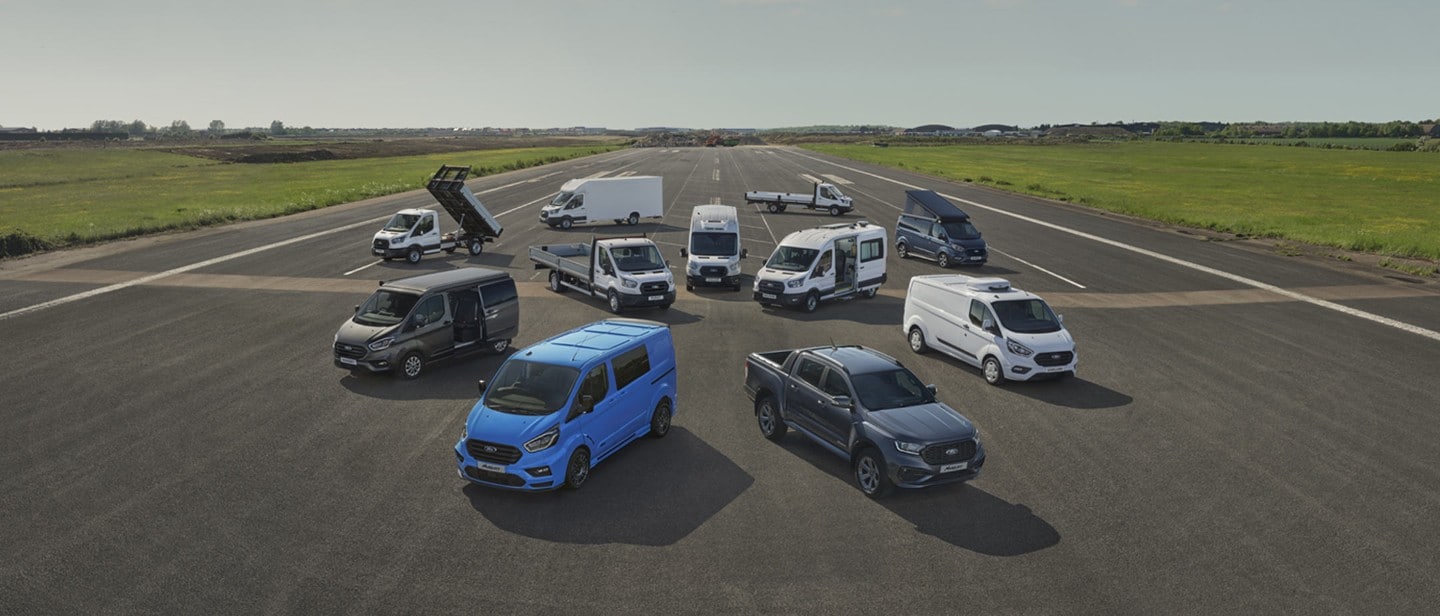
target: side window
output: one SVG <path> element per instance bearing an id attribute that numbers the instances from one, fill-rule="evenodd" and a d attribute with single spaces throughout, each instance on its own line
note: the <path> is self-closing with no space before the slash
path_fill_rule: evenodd
<path id="1" fill-rule="evenodd" d="M 416 233 L 421 234 L 425 234 L 434 230 L 435 226 L 435 217 L 426 215 L 416 227 Z"/>
<path id="2" fill-rule="evenodd" d="M 823 383 L 822 391 L 828 395 L 833 396 L 851 396 L 850 390 L 843 377 L 838 370 L 832 369 L 826 372 Z"/>
<path id="3" fill-rule="evenodd" d="M 443 296 L 439 295 L 433 295 L 424 299 L 415 310 L 417 326 L 423 326 L 441 321 L 445 315 L 445 301 Z"/>
<path id="4" fill-rule="evenodd" d="M 818 362 L 808 358 L 802 358 L 796 374 L 800 378 L 818 389 L 822 389 L 822 380 L 824 369 L 824 365 Z"/>
<path id="5" fill-rule="evenodd" d="M 650 363 L 647 348 L 643 345 L 632 350 L 621 354 L 613 360 L 617 390 L 622 389 L 632 382 L 640 378 L 650 371 Z"/>
<path id="6" fill-rule="evenodd" d="M 590 371 L 585 378 L 583 382 L 579 393 L 581 396 L 588 395 L 593 397 L 594 402 L 598 403 L 604 399 L 608 393 L 609 387 L 607 369 L 605 365 L 601 364 Z"/>
<path id="7" fill-rule="evenodd" d="M 934 238 L 940 238 L 945 235 L 944 229 L 940 223 L 937 222 L 932 224 L 931 229 L 929 235 Z"/>
<path id="8" fill-rule="evenodd" d="M 988 314 L 988 309 L 981 301 L 972 299 L 969 314 L 970 320 L 972 324 L 978 327 L 982 325 L 984 320 Z"/>
<path id="9" fill-rule="evenodd" d="M 487 284 L 480 288 L 483 305 L 488 309 L 503 303 L 516 300 L 517 296 L 516 286 L 514 280 L 509 278 L 502 280 Z"/>
<path id="10" fill-rule="evenodd" d="M 859 261 L 866 262 L 884 258 L 884 242 L 880 239 L 874 239 L 861 242 L 859 254 Z"/>
<path id="11" fill-rule="evenodd" d="M 578 194 L 574 196 L 574 197 L 565 209 L 575 209 L 581 207 L 583 204 L 583 194 Z"/>

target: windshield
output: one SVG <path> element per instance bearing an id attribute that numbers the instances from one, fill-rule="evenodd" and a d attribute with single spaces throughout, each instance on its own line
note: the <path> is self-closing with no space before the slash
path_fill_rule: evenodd
<path id="1" fill-rule="evenodd" d="M 972 239 L 980 237 L 979 231 L 968 221 L 959 221 L 957 222 L 946 222 L 941 225 L 950 239 Z"/>
<path id="2" fill-rule="evenodd" d="M 1046 303 L 1039 299 L 997 301 L 992 304 L 997 317 L 1005 329 L 1017 333 L 1047 333 L 1059 331 L 1063 328 L 1058 319 Z"/>
<path id="3" fill-rule="evenodd" d="M 401 232 L 409 231 L 419 219 L 419 215 L 396 213 L 386 224 L 383 230 Z"/>
<path id="4" fill-rule="evenodd" d="M 556 206 L 562 206 L 570 200 L 574 193 L 562 191 L 549 203 L 549 205 Z"/>
<path id="5" fill-rule="evenodd" d="M 766 263 L 765 267 L 783 271 L 799 272 L 808 270 L 819 252 L 815 249 L 792 247 L 783 245 L 778 247 Z"/>
<path id="6" fill-rule="evenodd" d="M 419 296 L 410 293 L 394 292 L 382 289 L 373 294 L 359 309 L 352 320 L 360 325 L 377 326 L 385 326 L 397 324 L 407 315 L 418 301 Z"/>
<path id="7" fill-rule="evenodd" d="M 615 247 L 610 250 L 617 268 L 622 271 L 632 272 L 667 269 L 665 263 L 658 249 L 653 245 L 645 245 L 641 246 L 633 246 Z"/>
<path id="8" fill-rule="evenodd" d="M 738 252 L 738 235 L 731 233 L 707 232 L 700 232 L 691 234 L 691 253 L 698 256 L 735 256 Z"/>
<path id="9" fill-rule="evenodd" d="M 851 379 L 864 407 L 870 410 L 879 410 L 912 406 L 934 402 L 934 398 L 925 386 L 907 369 L 902 368 L 892 371 L 853 375 Z"/>
<path id="10" fill-rule="evenodd" d="M 485 393 L 484 406 L 500 412 L 523 415 L 546 415 L 561 409 L 567 401 L 579 374 L 578 369 L 523 360 L 512 360 L 505 363 Z"/>

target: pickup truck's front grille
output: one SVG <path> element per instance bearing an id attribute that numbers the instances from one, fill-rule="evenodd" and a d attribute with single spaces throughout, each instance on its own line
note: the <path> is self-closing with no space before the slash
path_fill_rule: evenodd
<path id="1" fill-rule="evenodd" d="M 785 287 L 782 282 L 761 280 L 758 285 L 760 292 L 764 293 L 777 294 L 777 295 L 783 293 Z"/>
<path id="2" fill-rule="evenodd" d="M 642 294 L 651 294 L 666 293 L 669 283 L 662 281 L 656 282 L 647 282 L 641 284 L 641 290 Z"/>
<path id="3" fill-rule="evenodd" d="M 493 472 L 479 469 L 475 467 L 466 467 L 465 471 L 468 476 L 474 479 L 509 486 L 522 486 L 526 482 L 522 478 L 514 474 Z"/>
<path id="4" fill-rule="evenodd" d="M 923 449 L 921 453 L 922 457 L 928 464 L 935 465 L 964 461 L 971 459 L 976 455 L 977 449 L 976 441 L 972 439 L 963 441 L 929 446 Z"/>
<path id="5" fill-rule="evenodd" d="M 723 266 L 704 266 L 700 268 L 700 274 L 705 277 L 723 277 L 727 275 L 727 268 Z"/>
<path id="6" fill-rule="evenodd" d="M 520 450 L 513 446 L 497 443 L 472 439 L 466 441 L 467 452 L 475 459 L 502 464 L 511 464 L 519 460 L 521 456 Z"/>
<path id="7" fill-rule="evenodd" d="M 366 347 L 338 342 L 334 344 L 334 351 L 337 356 L 358 359 L 365 356 L 366 352 Z"/>
<path id="8" fill-rule="evenodd" d="M 1073 352 L 1067 351 L 1061 352 L 1038 353 L 1035 357 L 1035 363 L 1041 366 L 1061 366 L 1069 364 L 1073 358 Z"/>

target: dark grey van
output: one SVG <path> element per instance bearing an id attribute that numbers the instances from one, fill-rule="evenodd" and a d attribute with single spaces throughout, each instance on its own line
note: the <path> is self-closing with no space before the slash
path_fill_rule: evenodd
<path id="1" fill-rule="evenodd" d="M 953 264 L 970 265 L 984 265 L 988 259 L 988 248 L 979 231 L 974 227 L 966 213 L 935 192 L 926 190 L 906 190 L 906 205 L 896 224 L 896 254 L 902 258 L 917 256 L 933 260 L 943 268 Z"/>
<path id="2" fill-rule="evenodd" d="M 483 268 L 462 268 L 381 283 L 380 288 L 355 310 L 355 315 L 342 324 L 334 339 L 334 364 L 353 371 L 394 372 L 404 378 L 417 378 L 431 360 L 485 351 L 499 353 L 507 350 L 519 327 L 519 304 L 515 282 L 508 273 Z"/>

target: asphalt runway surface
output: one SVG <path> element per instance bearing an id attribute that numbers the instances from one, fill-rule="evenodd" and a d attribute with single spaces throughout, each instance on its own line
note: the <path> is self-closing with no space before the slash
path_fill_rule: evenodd
<path id="1" fill-rule="evenodd" d="M 483 178 L 468 183 L 507 229 L 481 256 L 433 255 L 414 265 L 370 258 L 369 239 L 395 209 L 435 205 L 424 190 L 296 215 L 0 262 L 0 614 L 500 613 L 1021 613 L 1025 614 L 1432 613 L 1440 602 L 1440 285 L 1333 259 L 1288 256 L 1257 241 L 1219 241 L 1080 208 L 779 147 L 627 150 Z M 736 205 L 741 213 L 746 289 L 684 291 L 670 310 L 636 309 L 626 315 L 670 323 L 678 346 L 679 394 L 674 429 L 665 440 L 641 439 L 599 466 L 581 491 L 523 494 L 473 486 L 457 477 L 452 449 L 481 380 L 494 374 L 501 355 L 436 364 L 417 381 L 354 376 L 331 365 L 332 335 L 379 281 L 467 265 L 504 269 L 521 283 L 521 346 L 608 315 L 601 300 L 550 292 L 526 255 L 531 244 L 587 241 L 593 235 L 644 232 L 659 242 L 679 277 L 690 208 L 709 203 Z M 813 314 L 762 307 L 750 300 L 749 278 L 785 233 L 838 220 L 803 209 L 771 214 L 742 202 L 744 190 L 807 190 L 811 177 L 835 182 L 855 199 L 857 211 L 839 220 L 867 219 L 892 230 L 907 186 L 937 190 L 969 212 L 993 249 L 988 265 L 950 272 L 1000 276 L 1049 300 L 1078 341 L 1079 375 L 1064 381 L 987 386 L 976 369 L 938 354 L 912 355 L 899 326 L 908 277 L 942 272 L 932 262 L 888 256 L 889 280 L 878 297 L 825 304 Z M 978 426 L 990 458 L 975 482 L 867 500 L 854 486 L 846 463 L 793 433 L 777 444 L 762 439 L 741 384 L 746 353 L 831 343 L 868 345 L 897 357 Z M 551 230 L 537 221 L 539 208 L 568 178 L 663 175 L 666 216 L 634 227 L 600 225 Z"/>

